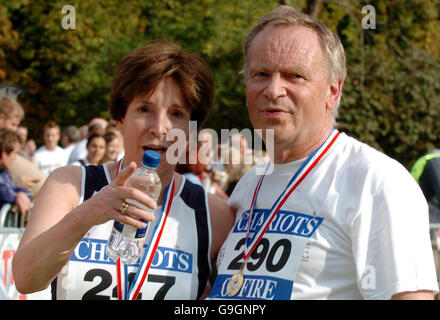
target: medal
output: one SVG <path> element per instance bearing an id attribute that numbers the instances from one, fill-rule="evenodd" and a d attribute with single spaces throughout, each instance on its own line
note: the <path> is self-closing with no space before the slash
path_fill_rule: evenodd
<path id="1" fill-rule="evenodd" d="M 240 270 L 231 277 L 227 286 L 227 295 L 231 297 L 235 296 L 239 291 L 241 288 L 243 284 L 244 279 L 243 270 L 245 265 L 245 261 L 241 266 Z"/>

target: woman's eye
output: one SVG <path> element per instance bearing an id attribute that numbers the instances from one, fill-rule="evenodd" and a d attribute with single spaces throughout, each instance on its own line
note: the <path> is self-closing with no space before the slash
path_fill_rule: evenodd
<path id="1" fill-rule="evenodd" d="M 180 111 L 173 111 L 172 114 L 174 117 L 181 118 L 184 116 L 182 112 Z"/>
<path id="2" fill-rule="evenodd" d="M 148 112 L 149 109 L 147 108 L 149 107 L 143 106 L 138 108 L 138 112 L 145 113 L 143 112 Z"/>

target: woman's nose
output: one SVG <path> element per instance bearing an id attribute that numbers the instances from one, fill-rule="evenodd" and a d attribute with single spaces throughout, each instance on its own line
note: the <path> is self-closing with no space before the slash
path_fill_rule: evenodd
<path id="1" fill-rule="evenodd" d="M 170 120 L 166 114 L 165 114 L 159 113 L 161 114 L 157 114 L 152 123 L 149 130 L 152 135 L 158 138 L 160 138 L 167 135 L 168 132 L 171 128 L 171 124 Z"/>

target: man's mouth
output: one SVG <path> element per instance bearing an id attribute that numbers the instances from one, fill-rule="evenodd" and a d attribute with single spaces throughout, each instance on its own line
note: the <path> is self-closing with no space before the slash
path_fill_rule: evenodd
<path id="1" fill-rule="evenodd" d="M 260 111 L 267 116 L 277 116 L 283 113 L 285 113 L 285 111 L 279 108 L 265 108 Z"/>

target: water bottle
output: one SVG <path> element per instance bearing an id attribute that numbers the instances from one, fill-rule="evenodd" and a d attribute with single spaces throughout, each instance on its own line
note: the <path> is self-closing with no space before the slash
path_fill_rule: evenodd
<path id="1" fill-rule="evenodd" d="M 121 257 L 121 262 L 128 265 L 136 263 L 142 253 L 148 226 L 148 222 L 146 228 L 138 229 L 132 226 L 123 224 L 115 220 L 112 230 L 106 246 L 106 252 L 108 257 L 114 261 Z M 141 164 L 129 178 L 127 182 L 127 186 L 137 189 L 149 195 L 153 200 L 157 202 L 162 187 L 160 179 L 156 171 L 160 161 L 160 154 L 151 150 L 147 150 L 144 154 Z M 152 210 L 132 199 L 124 200 L 130 205 L 135 205 L 147 211 L 152 211 Z"/>

